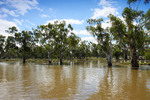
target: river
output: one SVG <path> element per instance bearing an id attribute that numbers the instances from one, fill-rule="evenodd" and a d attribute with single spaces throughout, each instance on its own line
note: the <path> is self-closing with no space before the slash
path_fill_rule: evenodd
<path id="1" fill-rule="evenodd" d="M 8 63 L 0 62 L 0 100 L 52 100 L 56 100 L 61 99 L 66 100 L 150 100 L 150 66 L 142 66 L 138 69 L 133 69 L 129 66 L 121 66 L 113 65 L 112 68 L 106 67 L 99 59 L 94 61 L 85 61 L 81 63 L 76 64 L 62 65 L 63 66 L 57 65 L 46 65 L 32 63 L 28 63 L 24 65 L 18 62 L 14 63 Z"/>

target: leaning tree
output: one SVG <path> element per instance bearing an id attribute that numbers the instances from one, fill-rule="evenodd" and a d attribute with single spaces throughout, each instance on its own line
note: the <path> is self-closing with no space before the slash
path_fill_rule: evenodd
<path id="1" fill-rule="evenodd" d="M 108 64 L 108 66 L 112 66 L 112 35 L 109 29 L 108 28 L 106 29 L 102 28 L 101 22 L 102 24 L 103 19 L 102 18 L 100 19 L 90 19 L 86 22 L 90 24 L 91 25 L 86 27 L 87 31 L 89 31 L 97 41 L 105 55 L 106 55 Z"/>

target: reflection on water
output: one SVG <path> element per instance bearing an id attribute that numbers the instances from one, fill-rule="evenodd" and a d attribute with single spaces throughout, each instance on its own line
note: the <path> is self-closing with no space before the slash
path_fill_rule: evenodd
<path id="1" fill-rule="evenodd" d="M 85 99 L 92 100 L 119 100 L 123 99 L 136 100 L 149 100 L 150 96 L 150 73 L 149 66 L 145 66 L 145 71 L 141 66 L 140 70 L 134 70 L 129 67 L 118 67 L 114 66 L 111 68 L 104 67 L 103 62 L 102 64 L 99 60 L 97 61 L 83 62 L 83 63 L 76 65 L 70 64 L 72 65 L 65 65 L 61 66 L 57 65 L 45 65 L 29 64 L 23 65 L 19 63 L 12 64 L 6 63 L 0 63 L 0 99 L 4 100 L 11 99 L 15 99 L 13 100 L 20 99 L 28 100 L 49 99 L 65 99 L 74 100 L 72 99 L 81 100 L 87 100 Z"/>

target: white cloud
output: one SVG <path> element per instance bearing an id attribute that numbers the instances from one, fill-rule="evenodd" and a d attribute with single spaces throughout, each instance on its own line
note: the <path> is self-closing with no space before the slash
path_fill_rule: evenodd
<path id="1" fill-rule="evenodd" d="M 16 12 L 22 15 L 23 15 L 28 12 L 28 10 L 34 9 L 41 10 L 41 9 L 37 7 L 38 3 L 36 0 L 6 0 L 6 3 L 5 4 L 15 9 Z"/>
<path id="2" fill-rule="evenodd" d="M 87 36 L 91 34 L 86 30 L 73 30 L 73 34 L 74 33 L 77 35 L 86 35 Z"/>
<path id="3" fill-rule="evenodd" d="M 5 2 L 1 1 L 0 0 L 0 5 L 5 4 Z"/>
<path id="4" fill-rule="evenodd" d="M 0 18 L 6 18 L 7 16 L 7 14 L 3 14 L 2 16 L 0 13 Z"/>
<path id="5" fill-rule="evenodd" d="M 14 18 L 14 22 L 19 25 L 22 25 L 23 20 L 19 21 L 21 20 L 15 19 Z"/>
<path id="6" fill-rule="evenodd" d="M 115 1 L 109 0 L 100 0 L 99 5 L 104 6 L 112 6 L 112 3 L 117 3 Z"/>
<path id="7" fill-rule="evenodd" d="M 44 14 L 40 16 L 42 17 L 41 18 L 51 17 L 49 16 Z"/>
<path id="8" fill-rule="evenodd" d="M 91 36 L 92 37 L 84 37 L 80 39 L 83 41 L 85 41 L 83 40 L 90 42 L 96 43 L 97 45 L 97 42 L 95 38 Z"/>
<path id="9" fill-rule="evenodd" d="M 8 30 L 9 27 L 16 26 L 17 28 L 18 29 L 19 29 L 16 24 L 17 23 L 15 23 L 11 21 L 4 20 L 0 19 L 0 24 L 1 22 L 0 27 L 0 34 L 6 36 L 10 36 L 10 34 L 6 33 L 5 30 Z"/>
<path id="10" fill-rule="evenodd" d="M 83 24 L 84 22 L 84 20 L 79 21 L 81 20 L 69 19 L 62 19 L 65 20 L 67 24 Z"/>
<path id="11" fill-rule="evenodd" d="M 54 9 L 50 8 L 48 9 L 51 11 Z"/>
<path id="12" fill-rule="evenodd" d="M 86 30 L 82 30 L 78 32 L 80 33 L 78 34 L 89 35 L 91 34 Z"/>
<path id="13" fill-rule="evenodd" d="M 116 4 L 116 1 L 108 0 L 99 0 L 101 1 L 97 4 L 99 5 L 103 8 L 99 9 L 101 8 L 95 8 L 94 11 L 94 16 L 93 14 L 92 18 L 95 19 L 99 17 L 106 17 L 110 14 L 116 15 L 119 14 L 118 11 L 119 10 L 112 5 Z"/>
<path id="14" fill-rule="evenodd" d="M 123 21 L 126 20 L 121 16 L 116 16 L 119 18 Z"/>
<path id="15" fill-rule="evenodd" d="M 62 20 L 66 21 L 66 24 L 83 24 L 84 22 L 84 20 L 79 21 L 81 20 L 69 19 L 63 19 L 61 20 L 56 19 L 52 20 L 46 22 L 48 23 L 55 23 L 53 22 L 58 20 L 59 21 L 64 21 Z"/>
<path id="16" fill-rule="evenodd" d="M 8 14 L 15 17 L 19 17 L 18 16 L 14 11 L 6 9 L 7 8 L 2 8 L 0 9 L 2 13 L 3 12 L 4 14 Z"/>
<path id="17" fill-rule="evenodd" d="M 111 7 L 102 7 L 102 9 L 96 8 L 94 10 L 94 16 L 91 18 L 95 18 L 93 19 L 100 17 L 106 17 L 110 14 L 117 15 L 118 13 L 117 8 Z"/>
<path id="18" fill-rule="evenodd" d="M 104 20 L 106 21 L 102 23 L 102 28 L 106 29 L 107 27 L 111 27 L 111 25 L 110 20 Z"/>
<path id="19" fill-rule="evenodd" d="M 24 21 L 34 26 L 37 25 L 28 20 L 26 20 Z"/>
<path id="20" fill-rule="evenodd" d="M 99 3 L 99 5 L 106 6 L 111 6 L 111 3 L 105 0 L 101 0 Z"/>

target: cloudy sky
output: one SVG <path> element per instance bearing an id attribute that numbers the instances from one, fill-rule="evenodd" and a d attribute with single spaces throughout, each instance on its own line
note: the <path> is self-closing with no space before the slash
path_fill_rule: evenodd
<path id="1" fill-rule="evenodd" d="M 37 27 L 37 25 L 40 25 L 45 24 L 49 22 L 53 22 L 55 20 L 65 20 L 66 22 L 67 23 L 72 24 L 75 34 L 82 38 L 82 40 L 86 40 L 94 42 L 96 42 L 92 36 L 87 32 L 85 28 L 88 24 L 86 23 L 87 19 L 92 18 L 103 18 L 104 20 L 102 24 L 103 27 L 105 28 L 111 24 L 107 23 L 108 19 L 107 17 L 110 13 L 115 15 L 119 17 L 121 17 L 122 12 L 124 8 L 128 6 L 127 4 L 127 0 L 0 0 L 0 34 L 7 36 L 9 35 L 4 31 L 8 29 L 8 28 L 12 26 L 16 26 L 20 31 L 23 30 L 30 30 Z M 141 2 L 133 5 L 131 6 L 136 7 L 139 5 L 138 8 L 140 10 L 144 10 L 145 12 L 150 8 L 150 4 L 145 5 L 141 0 Z"/>

